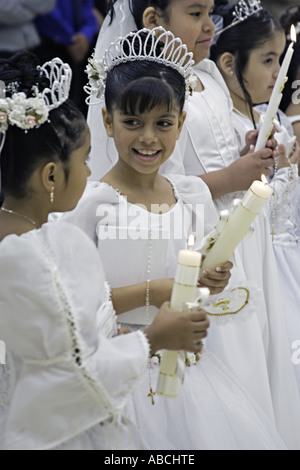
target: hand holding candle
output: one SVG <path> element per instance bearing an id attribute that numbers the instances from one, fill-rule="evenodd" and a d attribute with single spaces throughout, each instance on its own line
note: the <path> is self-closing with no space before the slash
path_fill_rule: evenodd
<path id="1" fill-rule="evenodd" d="M 261 176 L 264 181 L 254 181 L 250 188 L 239 205 L 237 207 L 233 213 L 229 215 L 228 219 L 223 229 L 212 247 L 205 258 L 202 265 L 202 269 L 214 269 L 219 265 L 227 261 L 232 255 L 236 247 L 245 236 L 251 224 L 265 203 L 272 193 L 272 189 L 268 186 L 267 181 L 264 175 Z"/>
<path id="2" fill-rule="evenodd" d="M 185 304 L 195 302 L 201 261 L 202 257 L 200 253 L 192 250 L 194 242 L 193 236 L 190 235 L 188 245 L 189 249 L 180 251 L 178 257 L 178 261 L 175 279 L 171 299 L 171 309 L 175 311 L 184 311 Z M 179 392 L 179 388 L 183 378 L 185 365 L 178 351 L 170 351 L 164 350 L 162 354 L 160 369 L 156 392 L 157 394 L 170 397 L 176 397 Z"/>
<path id="3" fill-rule="evenodd" d="M 293 48 L 295 43 L 297 39 L 296 30 L 294 25 L 292 25 L 291 30 L 291 34 L 292 42 L 289 47 L 287 51 L 278 76 L 271 96 L 261 129 L 260 129 L 256 145 L 255 150 L 256 151 L 262 150 L 266 145 L 267 141 L 272 133 L 274 120 L 278 111 L 278 109 L 282 99 L 282 92 L 284 88 L 287 78 L 288 71 L 294 52 Z"/>

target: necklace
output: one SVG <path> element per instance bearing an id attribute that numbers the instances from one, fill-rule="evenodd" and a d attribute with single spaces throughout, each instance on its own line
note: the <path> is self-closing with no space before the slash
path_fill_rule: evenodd
<path id="1" fill-rule="evenodd" d="M 34 220 L 23 214 L 21 214 L 15 211 L 7 209 L 3 207 L 1 207 L 1 210 L 10 214 L 18 216 L 25 219 L 35 226 L 38 224 L 34 221 Z"/>

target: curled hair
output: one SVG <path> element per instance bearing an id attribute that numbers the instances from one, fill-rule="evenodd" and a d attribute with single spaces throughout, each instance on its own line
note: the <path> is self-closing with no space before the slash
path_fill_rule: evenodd
<path id="1" fill-rule="evenodd" d="M 211 47 L 210 54 L 210 58 L 217 63 L 218 59 L 225 53 L 228 52 L 235 56 L 235 72 L 240 85 L 243 91 L 245 98 L 248 103 L 254 127 L 256 127 L 255 120 L 253 114 L 253 105 L 258 103 L 253 103 L 250 95 L 247 90 L 245 81 L 243 77 L 243 73 L 248 63 L 251 51 L 261 46 L 266 42 L 272 39 L 275 31 L 282 31 L 282 27 L 271 14 L 267 10 L 264 9 L 251 16 L 246 20 L 227 30 L 222 33 L 215 44 Z M 222 16 L 224 21 L 224 28 L 232 23 L 233 18 L 232 14 L 235 7 L 234 5 L 224 5 L 224 2 L 219 2 L 221 6 L 216 6 L 213 14 Z"/>
<path id="2" fill-rule="evenodd" d="M 15 126 L 9 126 L 6 132 L 3 149 L 0 156 L 1 172 L 1 186 L 2 198 L 10 195 L 17 198 L 28 197 L 27 183 L 35 170 L 40 166 L 49 162 L 62 162 L 65 170 L 66 182 L 69 174 L 70 154 L 83 143 L 83 133 L 86 128 L 86 122 L 84 116 L 72 102 L 67 100 L 59 107 L 49 112 L 49 121 L 36 128 L 31 129 L 27 132 Z M 15 54 L 11 59 L 0 59 L 0 76 L 6 87 L 8 96 L 14 92 L 24 92 L 28 97 L 32 95 L 32 87 L 37 86 L 40 92 L 49 84 L 46 77 L 40 74 L 37 68 L 38 60 L 35 55 L 25 51 Z"/>

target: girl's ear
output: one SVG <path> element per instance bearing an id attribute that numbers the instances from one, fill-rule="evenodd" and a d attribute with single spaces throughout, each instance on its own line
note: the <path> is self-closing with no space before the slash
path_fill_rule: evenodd
<path id="1" fill-rule="evenodd" d="M 54 187 L 54 190 L 58 179 L 58 174 L 59 170 L 57 164 L 53 162 L 48 162 L 42 169 L 41 173 L 42 183 L 46 191 L 50 194 L 53 189 Z"/>
<path id="2" fill-rule="evenodd" d="M 103 121 L 106 131 L 108 137 L 113 137 L 113 123 L 112 118 L 110 112 L 109 114 L 107 110 L 104 106 L 104 108 L 102 108 L 102 113 Z"/>
<path id="3" fill-rule="evenodd" d="M 184 111 L 181 115 L 179 119 L 177 134 L 177 141 L 180 137 L 181 133 L 186 117 L 186 112 Z"/>
<path id="4" fill-rule="evenodd" d="M 159 20 L 156 10 L 154 7 L 147 7 L 143 14 L 143 23 L 144 27 L 151 30 L 152 29 L 158 26 L 161 26 L 161 20 Z"/>
<path id="5" fill-rule="evenodd" d="M 228 77 L 233 77 L 233 76 L 235 72 L 235 59 L 234 55 L 228 52 L 222 54 L 220 58 L 218 60 L 218 65 L 220 70 L 222 74 Z"/>

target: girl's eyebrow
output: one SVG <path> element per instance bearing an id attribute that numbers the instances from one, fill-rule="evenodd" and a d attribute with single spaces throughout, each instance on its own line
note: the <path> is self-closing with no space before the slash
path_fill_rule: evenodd
<path id="1" fill-rule="evenodd" d="M 201 8 L 206 8 L 206 6 L 202 4 L 198 3 L 195 3 L 191 5 L 188 5 L 188 8 L 198 8 L 196 7 Z"/>
<path id="2" fill-rule="evenodd" d="M 278 56 L 278 53 L 271 51 L 270 52 L 262 53 L 261 55 L 262 57 L 266 56 L 270 56 L 270 55 L 274 56 Z"/>

